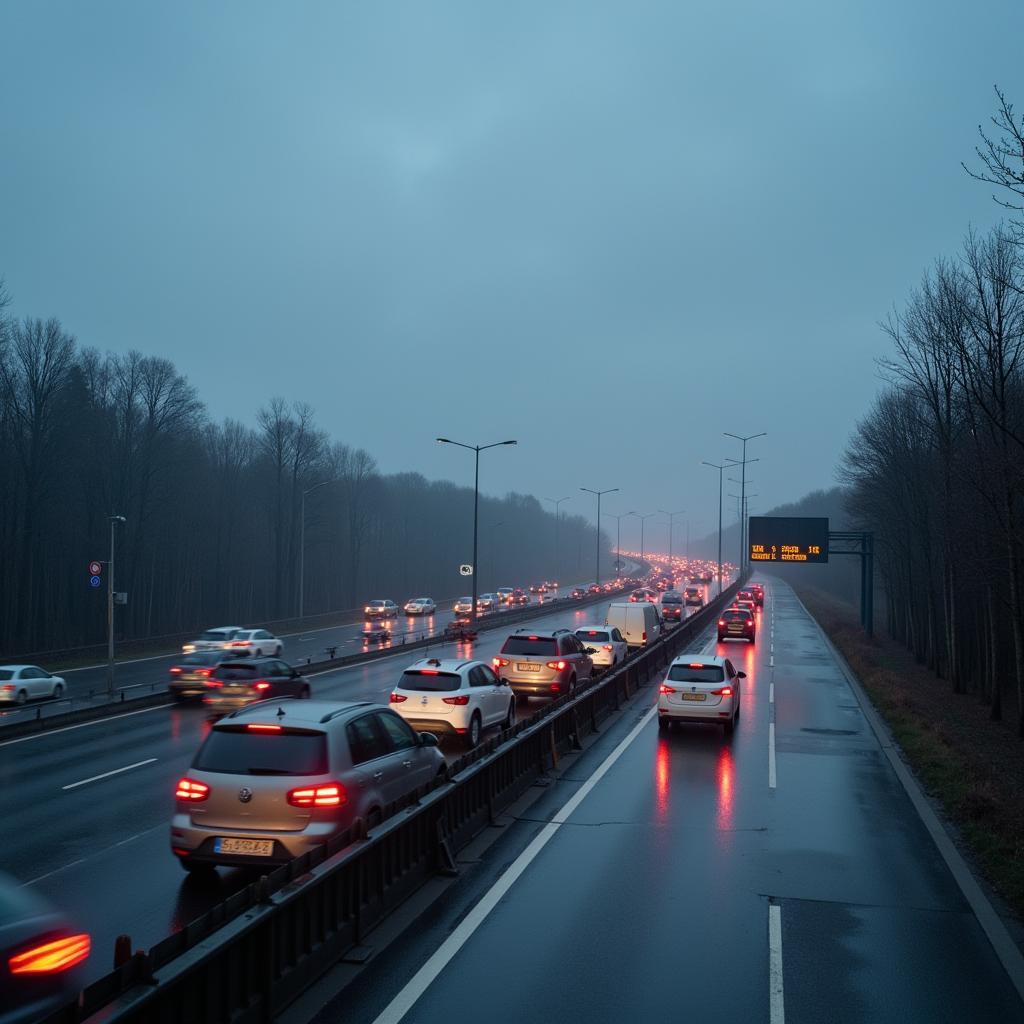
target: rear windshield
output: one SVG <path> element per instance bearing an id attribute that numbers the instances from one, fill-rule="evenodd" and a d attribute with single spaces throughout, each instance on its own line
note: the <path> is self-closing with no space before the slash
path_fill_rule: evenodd
<path id="1" fill-rule="evenodd" d="M 328 767 L 326 735 L 318 732 L 293 732 L 269 733 L 251 732 L 243 728 L 213 728 L 198 754 L 193 765 L 196 770 L 234 774 L 297 776 L 326 774 Z"/>
<path id="2" fill-rule="evenodd" d="M 234 637 L 238 632 L 234 630 L 210 630 L 203 632 L 198 639 L 205 640 L 225 640 Z"/>
<path id="3" fill-rule="evenodd" d="M 607 642 L 610 638 L 608 631 L 594 630 L 577 630 L 576 635 L 581 641 L 588 642 Z"/>
<path id="4" fill-rule="evenodd" d="M 198 652 L 186 655 L 177 660 L 177 664 L 182 665 L 201 665 L 203 666 L 216 664 L 223 658 L 224 652 Z"/>
<path id="5" fill-rule="evenodd" d="M 558 654 L 557 643 L 554 639 L 541 637 L 533 638 L 526 636 L 512 636 L 507 639 L 502 649 L 502 654 L 548 656 Z"/>
<path id="6" fill-rule="evenodd" d="M 687 588 L 686 592 L 687 596 L 694 596 L 699 594 L 699 590 L 696 588 L 690 587 L 692 588 Z"/>
<path id="7" fill-rule="evenodd" d="M 748 600 L 752 598 L 751 592 L 747 591 L 740 591 L 737 596 L 738 600 Z"/>
<path id="8" fill-rule="evenodd" d="M 670 594 L 666 593 L 662 599 L 662 604 L 677 604 L 681 603 L 681 597 L 677 594 Z"/>
<path id="9" fill-rule="evenodd" d="M 429 692 L 452 691 L 459 689 L 461 684 L 461 677 L 456 673 L 452 673 L 427 670 L 409 670 L 404 672 L 398 684 L 399 689 Z"/>
<path id="10" fill-rule="evenodd" d="M 749 610 L 737 609 L 730 609 L 722 612 L 722 617 L 727 621 L 749 621 L 751 617 Z"/>
<path id="11" fill-rule="evenodd" d="M 0 669 L 0 680 L 9 680 L 14 678 L 14 671 L 7 669 Z"/>
<path id="12" fill-rule="evenodd" d="M 631 596 L 635 598 L 642 598 L 646 597 L 646 591 L 638 590 L 633 592 Z"/>
<path id="13" fill-rule="evenodd" d="M 241 663 L 239 664 L 225 664 L 221 665 L 217 672 L 218 678 L 229 680 L 250 680 L 256 678 L 259 674 L 260 666 L 247 663 Z"/>
<path id="14" fill-rule="evenodd" d="M 724 672 L 722 667 L 717 665 L 703 665 L 696 667 L 685 664 L 672 664 L 669 669 L 668 678 L 671 681 L 696 683 L 701 682 L 720 682 L 724 680 Z"/>

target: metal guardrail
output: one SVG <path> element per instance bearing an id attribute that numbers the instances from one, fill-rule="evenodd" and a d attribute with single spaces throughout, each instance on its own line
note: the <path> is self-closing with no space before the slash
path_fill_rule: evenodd
<path id="1" fill-rule="evenodd" d="M 87 988 L 76 1003 L 46 1018 L 45 1024 L 230 1024 L 267 1024 L 365 938 L 386 915 L 436 874 L 455 872 L 455 855 L 544 773 L 557 765 L 560 753 L 581 747 L 580 736 L 595 731 L 700 632 L 742 584 L 740 579 L 702 610 L 629 659 L 619 668 L 573 696 L 565 696 L 464 756 L 452 766 L 455 779 L 427 786 L 388 810 L 390 815 L 368 839 L 362 824 L 245 888 L 146 952 L 137 952 L 116 969 Z"/>

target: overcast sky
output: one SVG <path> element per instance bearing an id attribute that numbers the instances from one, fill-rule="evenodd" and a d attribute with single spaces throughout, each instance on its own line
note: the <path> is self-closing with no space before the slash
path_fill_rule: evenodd
<path id="1" fill-rule="evenodd" d="M 1024 4 L 1019 0 L 822 0 L 648 2 L 191 3 L 7 2 L 0 9 L 0 267 L 19 315 L 58 316 L 83 345 L 167 355 L 196 384 L 212 415 L 254 422 L 256 409 L 275 394 L 308 400 L 334 437 L 370 450 L 384 471 L 410 470 L 471 483 L 471 457 L 432 442 L 439 433 L 475 444 L 516 437 L 520 444 L 484 456 L 482 488 L 574 497 L 563 510 L 594 510 L 579 486 L 622 489 L 604 500 L 608 511 L 687 509 L 699 533 L 717 520 L 717 474 L 697 463 L 740 454 L 721 432 L 770 434 L 751 445 L 752 514 L 832 483 L 838 454 L 880 385 L 873 359 L 886 348 L 875 325 L 937 255 L 953 251 L 970 222 L 985 228 L 999 216 L 987 188 L 966 178 L 978 123 L 993 113 L 995 82 L 1024 108 Z"/>

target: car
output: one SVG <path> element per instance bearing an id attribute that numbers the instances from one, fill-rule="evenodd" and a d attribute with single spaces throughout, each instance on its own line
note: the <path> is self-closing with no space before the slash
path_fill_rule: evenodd
<path id="1" fill-rule="evenodd" d="M 590 594 L 598 594 L 602 593 L 602 588 L 599 584 L 595 582 L 588 586 L 587 591 Z"/>
<path id="2" fill-rule="evenodd" d="M 720 724 L 726 734 L 731 734 L 739 717 L 741 696 L 740 681 L 745 678 L 745 673 L 736 670 L 727 657 L 690 654 L 674 657 L 659 688 L 658 703 L 659 728 L 664 731 L 674 722 L 694 722 Z"/>
<path id="3" fill-rule="evenodd" d="M 442 635 L 443 639 L 466 643 L 475 641 L 478 634 L 471 619 L 467 616 L 455 616 L 445 625 Z"/>
<path id="4" fill-rule="evenodd" d="M 737 599 L 733 603 L 731 607 L 745 609 L 756 615 L 756 604 L 752 598 L 748 599 Z"/>
<path id="5" fill-rule="evenodd" d="M 399 613 L 398 608 L 394 601 L 385 599 L 376 599 L 368 602 L 364 609 L 364 614 L 367 619 L 374 618 L 382 618 L 387 619 L 396 618 Z"/>
<path id="6" fill-rule="evenodd" d="M 170 833 L 171 851 L 186 871 L 208 870 L 219 865 L 258 868 L 286 862 L 349 830 L 358 819 L 373 828 L 383 819 L 384 809 L 448 773 L 434 734 L 418 734 L 388 707 L 372 703 L 285 699 L 260 702 L 236 711 L 213 724 L 186 773 L 177 784 Z"/>
<path id="7" fill-rule="evenodd" d="M 256 701 L 281 697 L 309 698 L 311 694 L 309 683 L 298 671 L 279 659 L 267 658 L 221 661 L 204 681 L 203 703 L 211 713 L 223 713 Z"/>
<path id="8" fill-rule="evenodd" d="M 472 613 L 473 609 L 473 600 L 471 596 L 464 596 L 457 599 L 453 606 L 453 612 L 457 615 L 467 615 Z"/>
<path id="9" fill-rule="evenodd" d="M 235 636 L 231 639 L 225 651 L 235 656 L 270 657 L 279 657 L 283 650 L 283 642 L 267 631 L 260 629 L 243 629 L 236 632 Z"/>
<path id="10" fill-rule="evenodd" d="M 557 580 L 551 580 L 547 581 L 545 585 L 548 590 L 557 590 L 561 587 Z"/>
<path id="11" fill-rule="evenodd" d="M 516 588 L 513 592 L 510 602 L 511 605 L 525 605 L 529 604 L 529 595 L 520 588 Z"/>
<path id="12" fill-rule="evenodd" d="M 712 582 L 714 573 L 706 571 L 701 574 L 701 582 L 705 584 Z"/>
<path id="13" fill-rule="evenodd" d="M 681 621 L 683 617 L 683 597 L 676 591 L 668 590 L 663 593 L 661 600 L 661 614 L 664 621 Z"/>
<path id="14" fill-rule="evenodd" d="M 687 586 L 684 591 L 684 602 L 686 606 L 690 606 L 703 607 L 704 603 L 703 594 L 699 586 Z"/>
<path id="15" fill-rule="evenodd" d="M 583 588 L 579 587 L 574 587 L 570 594 L 570 598 L 575 599 L 582 599 L 587 595 L 587 591 Z"/>
<path id="16" fill-rule="evenodd" d="M 613 602 L 609 604 L 605 619 L 607 625 L 616 627 L 625 639 L 630 648 L 639 648 L 654 642 L 662 635 L 663 627 L 662 619 L 656 606 L 646 600 L 635 602 Z"/>
<path id="17" fill-rule="evenodd" d="M 177 701 L 185 701 L 191 699 L 200 699 L 207 694 L 205 683 L 217 665 L 230 658 L 227 652 L 215 651 L 201 651 L 183 655 L 175 660 L 169 669 L 168 693 Z"/>
<path id="18" fill-rule="evenodd" d="M 547 593 L 547 583 L 531 584 L 529 588 L 530 593 L 543 594 Z"/>
<path id="19" fill-rule="evenodd" d="M 499 602 L 496 594 L 492 593 L 479 594 L 477 600 L 477 613 L 489 613 L 494 611 L 498 608 Z"/>
<path id="20" fill-rule="evenodd" d="M 232 640 L 245 627 L 237 626 L 229 626 L 227 627 L 216 627 L 205 631 L 195 640 L 184 644 L 182 648 L 184 653 L 192 653 L 197 651 L 214 650 L 223 651 L 228 649 Z"/>
<path id="21" fill-rule="evenodd" d="M 504 729 L 510 729 L 515 721 L 515 696 L 507 684 L 500 679 L 489 665 L 479 661 L 431 658 L 415 662 L 406 669 L 390 695 L 391 706 L 414 730 L 431 732 L 439 737 L 452 736 L 462 738 L 469 749 L 476 747 L 485 729 L 496 725 Z"/>
<path id="22" fill-rule="evenodd" d="M 506 587 L 502 587 L 497 589 L 496 593 L 501 604 L 506 605 L 511 604 L 513 595 L 515 593 L 514 588 Z"/>
<path id="23" fill-rule="evenodd" d="M 500 678 L 509 684 L 516 696 L 524 699 L 533 696 L 557 697 L 574 692 L 578 685 L 591 679 L 593 674 L 592 650 L 585 647 L 569 629 L 558 629 L 545 631 L 520 629 L 507 638 L 498 655 L 492 659 L 492 666 Z"/>
<path id="24" fill-rule="evenodd" d="M 735 596 L 735 602 L 744 601 L 749 601 L 754 604 L 754 595 L 750 589 L 740 589 Z"/>
<path id="25" fill-rule="evenodd" d="M 629 602 L 653 602 L 657 600 L 657 595 L 655 591 L 650 588 L 644 587 L 632 591 L 629 598 Z"/>
<path id="26" fill-rule="evenodd" d="M 593 649 L 591 656 L 594 668 L 604 672 L 612 669 L 628 656 L 628 645 L 618 629 L 604 624 L 578 626 L 575 631 L 575 635 L 585 647 Z"/>
<path id="27" fill-rule="evenodd" d="M 53 675 L 35 665 L 16 664 L 0 666 L 0 703 L 24 704 L 31 699 L 50 698 L 57 699 L 63 696 L 66 686 L 64 677 Z"/>
<path id="28" fill-rule="evenodd" d="M 430 597 L 415 597 L 406 602 L 403 609 L 406 615 L 415 615 L 430 616 L 435 614 L 436 610 L 436 603 Z"/>
<path id="29" fill-rule="evenodd" d="M 731 607 L 723 610 L 718 620 L 717 631 L 717 637 L 720 643 L 726 638 L 733 639 L 742 639 L 754 644 L 756 635 L 756 625 L 754 615 L 750 609 L 736 608 Z"/>
<path id="30" fill-rule="evenodd" d="M 755 603 L 758 607 L 764 607 L 764 587 L 759 584 L 751 584 L 749 588 L 754 597 Z"/>
<path id="31" fill-rule="evenodd" d="M 5 1024 L 26 1024 L 48 1018 L 73 1004 L 84 982 L 80 969 L 91 953 L 91 935 L 76 927 L 29 886 L 5 875 L 0 877 L 0 983 L 0 1023 Z"/>

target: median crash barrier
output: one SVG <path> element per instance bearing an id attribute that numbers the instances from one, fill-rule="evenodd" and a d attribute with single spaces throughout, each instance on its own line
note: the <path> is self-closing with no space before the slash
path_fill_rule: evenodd
<path id="1" fill-rule="evenodd" d="M 322 848 L 307 853 L 238 892 L 162 942 L 125 960 L 123 939 L 120 966 L 88 987 L 77 1002 L 45 1019 L 48 1024 L 172 1024 L 267 1024 L 365 939 L 387 915 L 434 876 L 456 872 L 455 855 L 540 777 L 557 766 L 559 755 L 580 746 L 581 735 L 595 731 L 645 684 L 661 676 L 673 657 L 705 629 L 742 584 L 738 583 L 650 646 L 630 656 L 622 666 L 574 694 L 563 697 L 463 756 L 452 767 L 452 778 L 424 788 L 388 810 L 389 816 L 368 838 L 361 823 Z"/>

